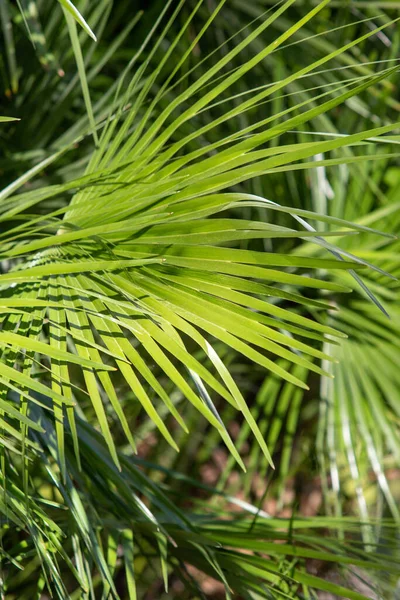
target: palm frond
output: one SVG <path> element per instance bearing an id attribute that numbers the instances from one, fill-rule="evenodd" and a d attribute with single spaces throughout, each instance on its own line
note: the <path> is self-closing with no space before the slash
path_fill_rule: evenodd
<path id="1" fill-rule="evenodd" d="M 167 2 L 129 56 L 118 57 L 124 42 L 143 15 L 139 12 L 114 28 L 118 33 L 108 46 L 106 26 L 113 23 L 108 1 L 88 10 L 88 20 L 100 39 L 97 46 L 86 36 L 93 33 L 72 3 L 61 1 L 68 26 L 46 72 L 21 79 L 21 91 L 10 112 L 23 122 L 4 124 L 3 146 L 14 136 L 34 134 L 31 149 L 6 153 L 4 170 L 18 168 L 18 175 L 0 193 L 1 326 L 0 403 L 3 539 L 8 591 L 16 597 L 39 597 L 45 589 L 60 598 L 120 597 L 117 582 L 123 576 L 128 598 L 136 598 L 148 585 L 154 569 L 166 588 L 177 572 L 194 598 L 203 595 L 194 575 L 197 569 L 221 582 L 227 598 L 315 598 L 317 589 L 360 600 L 367 595 L 309 573 L 311 559 L 351 566 L 361 580 L 369 572 L 388 573 L 387 582 L 368 581 L 381 595 L 392 589 L 399 574 L 394 521 L 372 516 L 366 498 L 371 470 L 376 480 L 376 506 L 384 500 L 396 522 L 399 514 L 383 462 L 399 465 L 396 351 L 399 326 L 397 272 L 398 203 L 385 195 L 384 172 L 398 160 L 398 104 L 391 96 L 399 65 L 389 53 L 379 62 L 361 53 L 396 27 L 399 19 L 356 16 L 354 22 L 331 28 L 336 44 L 312 24 L 335 4 L 327 0 L 314 4 L 308 12 L 288 0 L 263 13 L 268 1 L 251 5 Z M 239 484 L 248 494 L 255 476 L 266 480 L 278 454 L 278 496 L 295 460 L 294 441 L 306 392 L 318 388 L 320 415 L 317 445 L 328 506 L 333 506 L 334 517 L 284 520 L 269 518 L 263 507 L 238 500 L 231 478 L 236 465 L 246 472 Z M 222 440 L 229 454 L 226 470 L 216 487 L 209 488 L 170 469 L 134 457 L 145 432 L 154 431 L 161 449 L 184 452 L 201 419 L 208 439 L 197 443 L 205 455 Z M 267 376 L 253 403 L 247 399 L 234 368 L 240 361 L 248 361 Z M 64 23 L 61 8 L 47 15 L 43 7 L 39 24 L 44 35 L 36 59 Z M 182 481 L 210 494 L 210 503 L 188 494 L 193 509 L 182 509 L 177 499 Z M 343 486 L 350 498 L 356 496 L 361 520 L 343 518 Z M 42 575 L 22 592 L 19 569 L 32 570 L 42 565 Z M 115 57 L 117 76 L 99 75 L 111 57 Z M 227 501 L 245 510 L 239 518 L 226 509 Z M 239 13 L 256 19 L 241 29 Z M 26 116 L 39 101 L 43 107 L 29 120 Z M 232 419 L 240 426 L 236 437 L 228 429 Z M 220 35 L 217 44 L 207 45 L 215 29 Z M 17 69 L 9 56 L 10 75 Z M 80 119 L 70 118 L 77 105 Z M 384 312 L 394 314 L 388 326 Z"/>

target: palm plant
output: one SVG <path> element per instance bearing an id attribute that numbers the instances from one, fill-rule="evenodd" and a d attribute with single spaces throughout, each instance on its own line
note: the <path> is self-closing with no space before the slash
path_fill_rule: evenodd
<path id="1" fill-rule="evenodd" d="M 396 20 L 387 17 L 378 25 L 362 18 L 334 30 L 348 29 L 340 46 L 309 30 L 334 3 L 324 0 L 307 9 L 288 0 L 265 10 L 262 3 L 249 6 L 253 23 L 240 30 L 237 4 L 173 1 L 153 8 L 154 21 L 139 12 L 126 23 L 125 14 L 104 0 L 85 19 L 64 1 L 64 13 L 49 2 L 35 11 L 22 3 L 18 35 L 25 46 L 43 18 L 38 56 L 46 68 L 22 79 L 17 93 L 18 68 L 8 30 L 10 89 L 16 96 L 8 112 L 23 121 L 3 124 L 5 147 L 11 139 L 16 149 L 4 158 L 5 171 L 19 174 L 1 193 L 1 436 L 3 596 L 7 598 L 133 598 L 146 596 L 156 573 L 163 583 L 155 597 L 205 597 L 196 575 L 199 571 L 220 581 L 227 598 L 316 598 L 316 589 L 359 600 L 366 594 L 309 572 L 310 559 L 350 566 L 359 579 L 376 572 L 369 582 L 381 594 L 392 593 L 399 575 L 396 543 L 398 512 L 383 461 L 397 466 L 399 455 L 396 358 L 398 322 L 396 282 L 397 182 L 384 181 L 397 157 L 397 105 L 390 95 L 398 68 L 389 52 L 378 65 L 360 65 L 353 52 L 367 52 L 372 41 L 391 34 Z M 248 472 L 237 480 L 248 492 L 256 474 L 283 490 L 291 468 L 305 458 L 294 455 L 293 439 L 304 407 L 314 408 L 309 389 L 317 394 L 320 414 L 316 447 L 326 493 L 327 517 L 274 519 L 259 505 L 238 499 L 230 476 L 237 468 Z M 212 488 L 189 476 L 182 462 L 196 453 L 201 461 L 222 443 L 230 457 L 221 480 Z M 360 519 L 343 516 L 341 484 L 357 498 Z M 124 68 L 124 42 L 142 19 L 147 23 Z M 267 378 L 254 401 L 246 392 L 252 372 Z M 135 452 L 153 434 L 157 447 L 147 460 Z M 45 45 L 60 31 L 60 44 L 49 57 Z M 366 481 L 372 468 L 377 481 L 372 502 Z M 93 29 L 101 43 L 98 51 L 87 36 Z M 10 23 L 8 3 L 3 3 L 3 22 Z M 232 436 L 229 423 L 238 423 L 240 432 Z M 31 147 L 24 141 L 28 130 L 33 133 Z M 113 41 L 101 46 L 102 33 Z M 29 116 L 40 101 L 42 112 Z M 353 117 L 363 113 L 362 128 Z M 249 458 L 242 446 L 251 443 Z M 344 202 L 347 194 L 358 202 Z"/>

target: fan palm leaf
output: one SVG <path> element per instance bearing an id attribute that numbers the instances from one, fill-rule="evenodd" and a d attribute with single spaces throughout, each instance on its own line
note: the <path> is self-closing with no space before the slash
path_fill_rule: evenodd
<path id="1" fill-rule="evenodd" d="M 51 151 L 1 192 L 1 315 L 0 348 L 2 452 L 14 462 L 3 468 L 4 514 L 17 526 L 30 534 L 30 542 L 45 569 L 37 587 L 51 589 L 61 598 L 69 597 L 57 560 L 68 566 L 84 599 L 94 595 L 91 567 L 95 568 L 105 592 L 118 597 L 113 572 L 125 567 L 130 598 L 135 598 L 139 575 L 132 566 L 139 547 L 149 564 L 156 547 L 165 581 L 171 564 L 183 569 L 185 561 L 214 576 L 246 598 L 296 597 L 314 587 L 358 598 L 365 597 L 307 574 L 302 566 L 315 550 L 327 560 L 341 561 L 340 546 L 328 542 L 322 551 L 317 539 L 300 538 L 294 546 L 290 526 L 285 547 L 274 544 L 282 524 L 256 520 L 249 525 L 248 546 L 240 524 L 224 522 L 225 536 L 218 521 L 204 522 L 179 510 L 165 493 L 119 452 L 112 426 L 118 423 L 133 451 L 138 441 L 118 392 L 121 382 L 131 390 L 134 406 L 144 412 L 173 450 L 178 450 L 178 426 L 188 433 L 183 404 L 159 382 L 165 378 L 218 433 L 235 462 L 246 469 L 237 445 L 231 438 L 214 400 L 221 397 L 244 421 L 242 438 L 251 433 L 269 466 L 281 426 L 267 433 L 259 408 L 251 410 L 233 376 L 218 352 L 219 343 L 263 368 L 283 383 L 286 391 L 279 399 L 281 413 L 291 404 L 294 426 L 302 389 L 307 389 L 307 373 L 317 373 L 325 386 L 337 355 L 347 357 L 353 341 L 336 348 L 346 335 L 346 308 L 337 319 L 328 314 L 332 295 L 344 294 L 360 283 L 379 307 L 380 282 L 390 282 L 391 261 L 373 266 L 375 255 L 356 253 L 351 239 L 386 240 L 390 233 L 360 222 L 351 215 L 283 206 L 263 196 L 244 192 L 241 184 L 280 173 L 310 172 L 343 164 L 354 165 L 396 158 L 398 123 L 385 120 L 366 130 L 314 140 L 291 140 L 291 132 L 310 125 L 338 107 L 367 92 L 383 97 L 398 66 L 387 66 L 375 74 L 372 69 L 357 70 L 333 87 L 317 84 L 318 96 L 309 94 L 259 119 L 264 104 L 332 62 L 346 60 L 349 51 L 396 22 L 390 21 L 326 53 L 270 85 L 252 90 L 238 102 L 235 85 L 265 62 L 330 3 L 323 0 L 267 43 L 262 42 L 294 2 L 287 0 L 265 14 L 234 46 L 209 56 L 200 70 L 184 75 L 192 53 L 216 20 L 225 2 L 220 2 L 190 44 L 182 49 L 181 42 L 204 2 L 199 2 L 188 15 L 182 2 L 169 2 L 103 103 L 91 101 L 90 80 L 74 20 L 66 15 L 87 115 L 52 144 Z M 82 143 L 87 149 L 79 175 L 23 192 L 19 189 Z M 49 484 L 57 491 L 54 521 L 30 494 L 31 463 L 39 462 Z M 361 568 L 398 570 L 380 555 L 368 557 L 349 551 L 351 563 Z M 287 219 L 283 225 L 244 217 L 244 208 L 265 210 Z M 368 404 L 360 398 L 360 429 L 365 437 L 372 425 Z M 67 508 L 72 530 L 68 548 L 63 544 L 63 509 Z M 392 423 L 382 415 L 381 426 L 398 452 Z M 292 252 L 275 252 L 274 243 L 287 240 L 294 245 Z M 265 555 L 247 557 L 233 549 L 239 546 Z M 7 560 L 18 568 L 18 542 Z M 102 497 L 103 514 L 96 514 L 94 496 Z M 376 396 L 373 380 L 363 378 L 365 387 Z M 40 138 L 44 147 L 53 135 L 46 130 Z M 378 481 L 395 510 L 380 472 Z M 371 281 L 366 287 L 358 273 L 367 273 Z M 180 18 L 184 23 L 165 46 Z M 122 544 L 124 561 L 118 561 L 117 544 Z M 270 251 L 260 250 L 257 240 L 270 245 Z M 102 435 L 98 434 L 84 419 L 95 422 Z M 168 47 L 157 64 L 153 64 L 163 47 Z M 239 65 L 230 71 L 230 64 L 243 57 Z M 78 12 L 74 18 L 88 31 Z M 72 102 L 76 91 L 63 94 Z M 18 590 L 18 578 L 9 584 Z"/>

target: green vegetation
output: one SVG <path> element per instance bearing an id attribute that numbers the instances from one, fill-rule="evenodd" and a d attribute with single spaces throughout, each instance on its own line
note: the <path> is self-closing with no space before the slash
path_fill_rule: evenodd
<path id="1" fill-rule="evenodd" d="M 192 0 L 112 1 L 0 0 L 1 39 L 0 176 L 0 466 L 1 596 L 4 600 L 265 599 L 388 599 L 400 594 L 400 369 L 400 261 L 399 76 L 400 2 L 349 0 Z"/>

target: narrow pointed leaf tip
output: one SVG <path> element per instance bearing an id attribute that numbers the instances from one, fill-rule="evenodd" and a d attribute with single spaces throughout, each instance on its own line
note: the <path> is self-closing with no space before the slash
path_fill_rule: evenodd
<path id="1" fill-rule="evenodd" d="M 93 40 L 97 42 L 97 38 L 83 17 L 78 10 L 70 0 L 59 0 L 60 4 L 70 13 L 79 24 Z"/>

